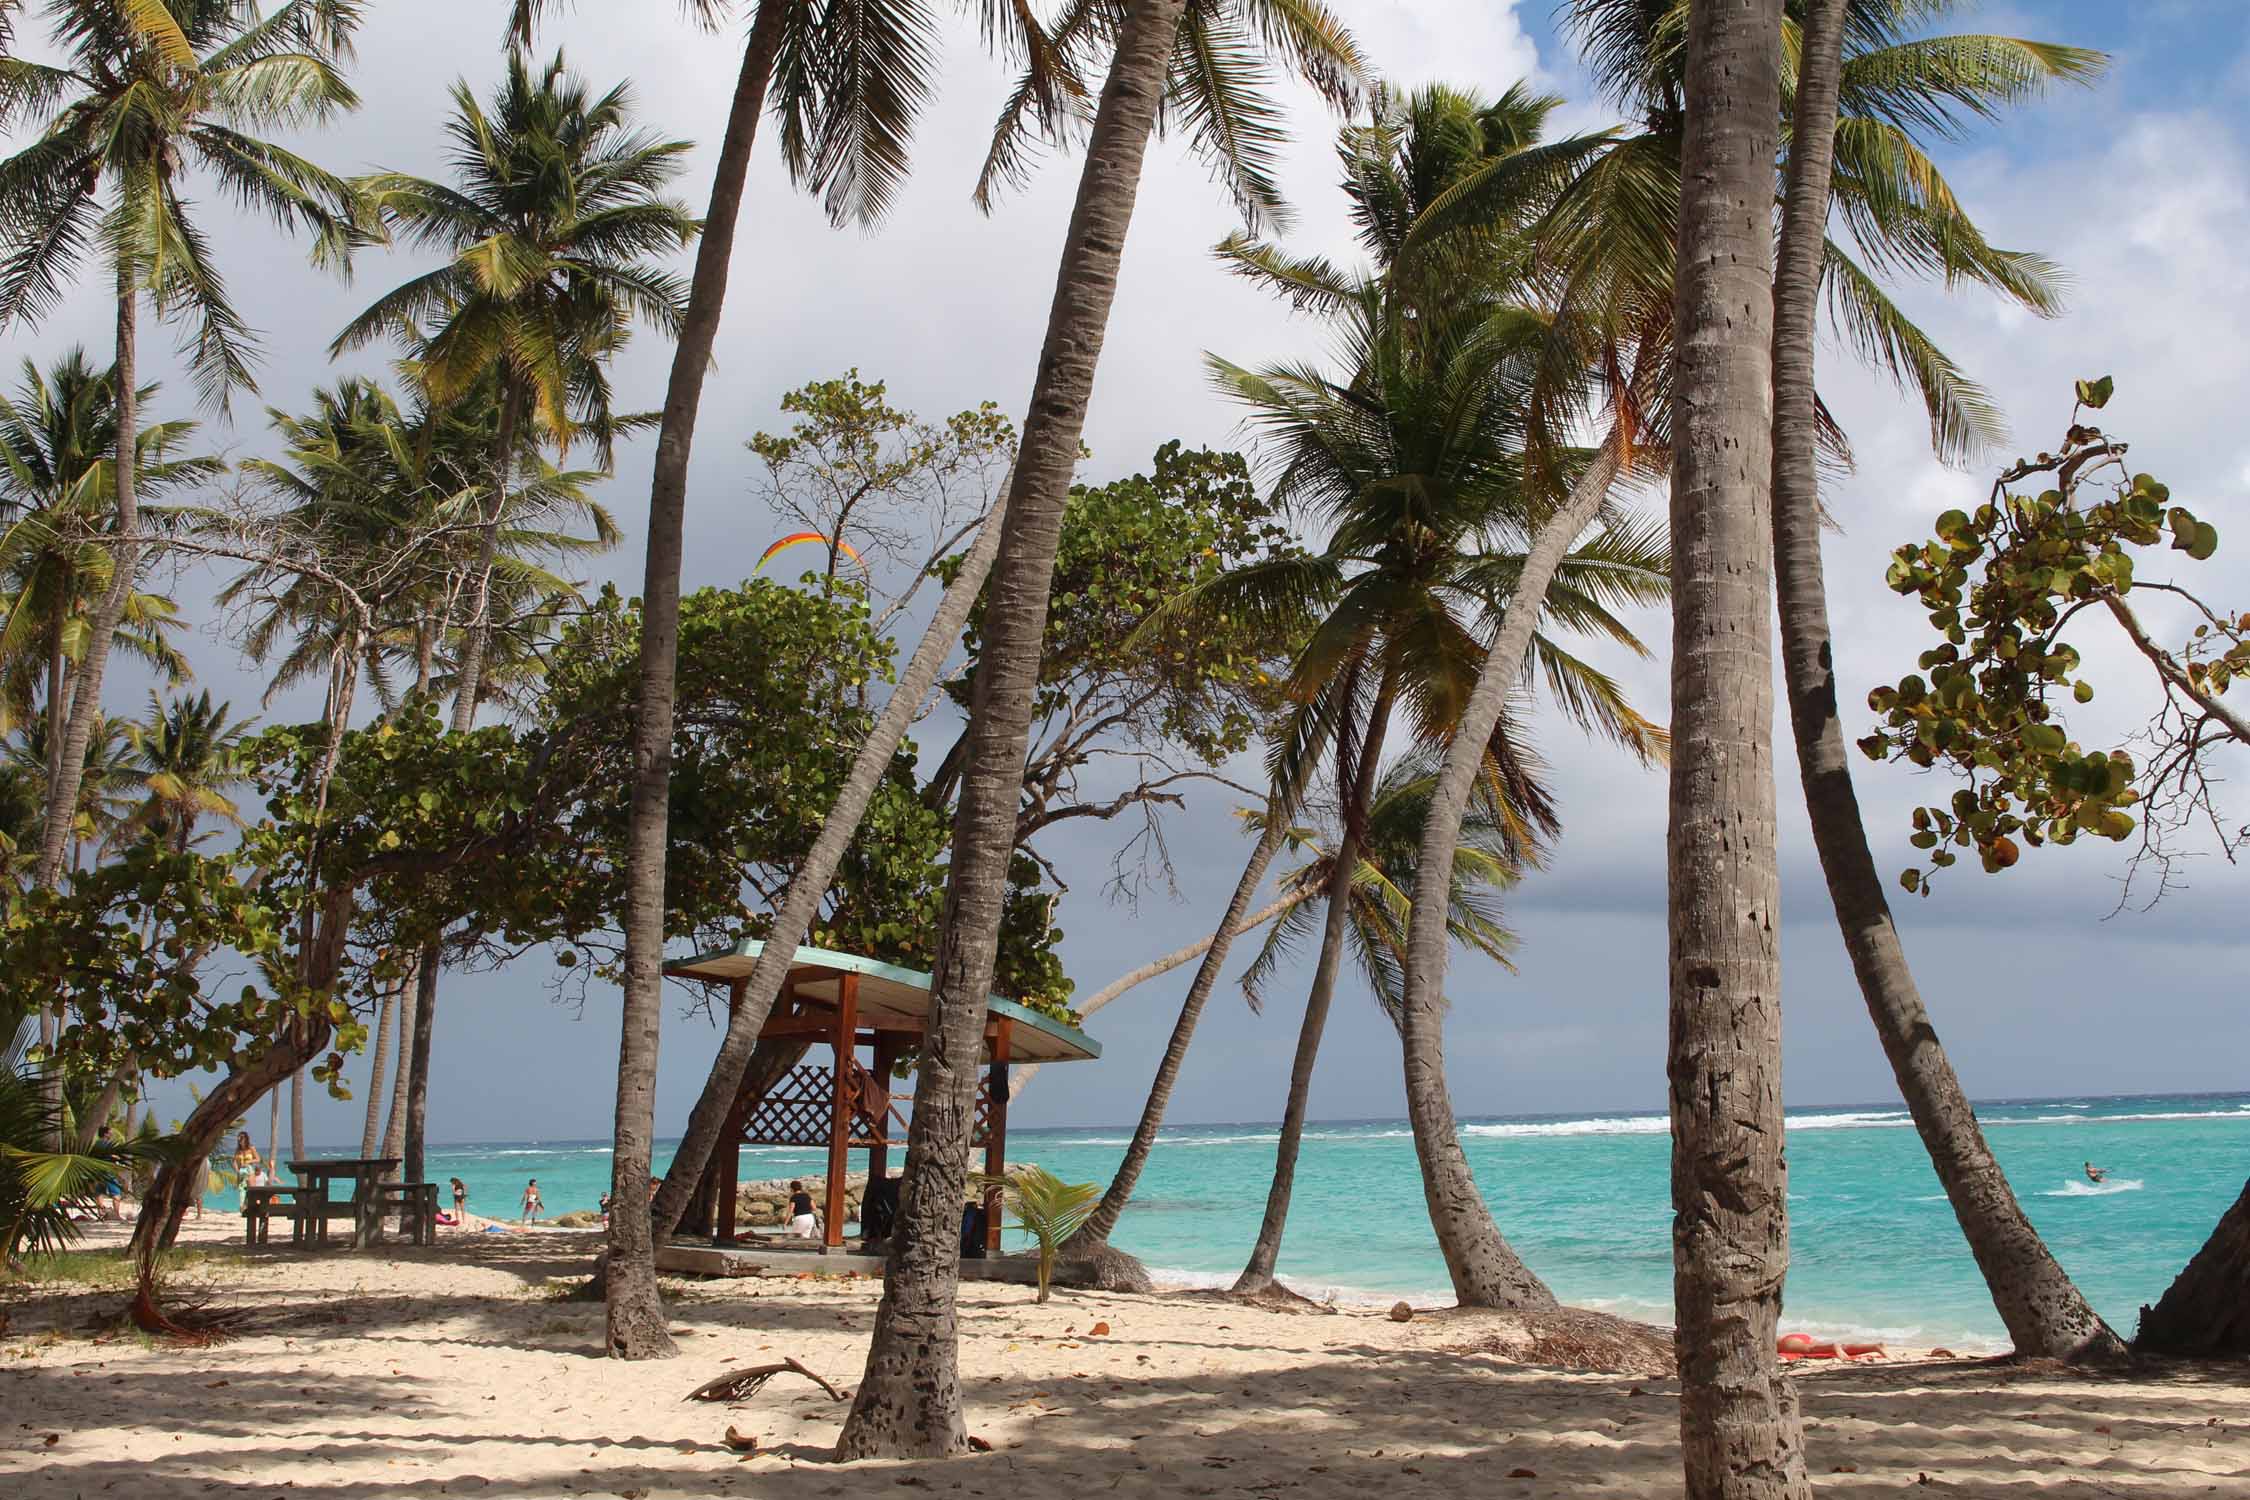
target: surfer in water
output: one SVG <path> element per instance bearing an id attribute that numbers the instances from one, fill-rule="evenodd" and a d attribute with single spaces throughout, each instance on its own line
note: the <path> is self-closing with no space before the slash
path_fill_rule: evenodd
<path id="1" fill-rule="evenodd" d="M 2089 1161 L 2084 1163 L 2083 1168 L 2086 1176 L 2091 1183 L 2098 1185 L 2103 1183 L 2108 1175 L 2108 1169 L 2096 1167 Z"/>

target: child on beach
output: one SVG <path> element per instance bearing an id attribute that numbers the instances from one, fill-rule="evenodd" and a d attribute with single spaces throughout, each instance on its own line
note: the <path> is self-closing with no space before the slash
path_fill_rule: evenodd
<path id="1" fill-rule="evenodd" d="M 522 1198 L 522 1221 L 527 1222 L 535 1220 L 543 1214 L 543 1203 L 538 1185 L 535 1178 L 529 1180 Z"/>

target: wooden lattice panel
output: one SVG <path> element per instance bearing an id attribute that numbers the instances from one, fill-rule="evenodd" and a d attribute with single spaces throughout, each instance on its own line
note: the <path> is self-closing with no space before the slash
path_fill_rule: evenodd
<path id="1" fill-rule="evenodd" d="M 797 1066 L 754 1107 L 739 1138 L 748 1145 L 825 1148 L 829 1143 L 834 1104 L 834 1070 L 810 1063 Z M 847 1061 L 845 1074 L 850 1123 L 849 1146 L 859 1148 L 903 1143 L 907 1123 L 899 1105 L 910 1102 L 910 1095 L 890 1093 L 855 1057 Z"/>
<path id="2" fill-rule="evenodd" d="M 990 1138 L 992 1103 L 988 1081 L 980 1080 L 975 1098 L 975 1110 L 971 1141 L 972 1148 L 984 1146 Z"/>

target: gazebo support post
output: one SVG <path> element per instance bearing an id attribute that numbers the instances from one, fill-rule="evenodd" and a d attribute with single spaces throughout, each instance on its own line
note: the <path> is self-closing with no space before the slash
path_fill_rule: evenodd
<path id="1" fill-rule="evenodd" d="M 856 1049 L 859 975 L 845 972 L 838 981 L 839 1000 L 833 1044 L 834 1054 L 832 1108 L 824 1207 L 823 1252 L 843 1247 L 852 1103 L 850 1072 Z"/>
<path id="2" fill-rule="evenodd" d="M 736 1222 L 740 1168 L 741 1138 L 745 1124 L 742 1100 L 738 1097 L 730 1109 L 723 1130 L 723 1150 L 714 1159 L 721 1173 L 713 1238 L 714 1245 L 727 1246 L 737 1243 Z M 748 975 L 731 980 L 728 989 L 730 1016 L 742 1005 L 748 989 Z"/>
<path id="3" fill-rule="evenodd" d="M 872 1071 L 877 1084 L 888 1093 L 891 1087 L 891 1076 L 898 1059 L 900 1048 L 898 1034 L 878 1031 L 874 1038 Z M 887 1107 L 874 1123 L 869 1150 L 869 1179 L 870 1185 L 887 1177 L 890 1116 Z"/>
<path id="4" fill-rule="evenodd" d="M 1010 1042 L 1013 1022 L 1003 1018 L 995 1024 L 991 1045 L 991 1063 L 987 1081 L 988 1111 L 985 1171 L 989 1177 L 997 1178 L 1005 1174 Z M 998 1255 L 1002 1245 L 1003 1193 L 999 1186 L 987 1186 L 984 1197 L 987 1254 Z"/>

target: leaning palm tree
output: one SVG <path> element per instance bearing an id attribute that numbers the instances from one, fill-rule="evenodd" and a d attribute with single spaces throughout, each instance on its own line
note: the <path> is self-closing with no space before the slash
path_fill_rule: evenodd
<path id="1" fill-rule="evenodd" d="M 1332 895 L 1330 919 L 1316 924 L 1309 907 L 1299 907 L 1272 930 L 1242 982 L 1253 1003 L 1262 999 L 1278 957 L 1317 928 L 1322 937 L 1293 1065 L 1265 1213 L 1247 1264 L 1232 1289 L 1236 1295 L 1258 1296 L 1274 1286 L 1322 1030 L 1347 947 L 1381 1008 L 1396 1024 L 1402 1020 L 1402 961 L 1421 832 L 1438 758 L 1424 747 L 1385 769 L 1368 806 L 1346 816 L 1346 825 L 1358 824 L 1358 868 L 1350 874 L 1340 903 Z M 1555 827 L 1550 801 L 1526 766 L 1513 779 L 1495 775 L 1480 783 L 1456 851 L 1448 924 L 1455 941 L 1507 967 L 1514 939 L 1500 921 L 1497 895 L 1514 885 Z M 1311 857 L 1283 881 L 1335 891 L 1337 850 L 1299 834 L 1292 839 Z"/>
<path id="2" fill-rule="evenodd" d="M 523 427 L 536 421 L 564 452 L 583 433 L 604 453 L 615 422 L 606 367 L 637 321 L 677 334 L 685 285 L 654 260 L 693 241 L 698 221 L 661 190 L 679 171 L 690 144 L 635 129 L 633 92 L 622 85 L 598 95 L 557 56 L 541 70 L 514 52 L 488 111 L 463 81 L 454 85 L 449 183 L 384 172 L 359 183 L 379 220 L 398 238 L 448 252 L 450 260 L 386 293 L 348 324 L 331 345 L 336 354 L 388 337 L 404 345 L 415 380 L 433 407 L 444 408 L 491 379 L 498 401 L 476 561 L 471 574 L 452 718 L 456 730 L 473 723 L 490 623 L 490 589 Z"/>
<path id="3" fill-rule="evenodd" d="M 93 243 L 100 245 L 117 299 L 115 452 L 139 453 L 137 332 L 139 301 L 148 296 L 160 318 L 188 323 L 188 362 L 206 401 L 223 407 L 231 391 L 251 387 L 256 337 L 233 305 L 182 187 L 184 173 L 197 168 L 247 206 L 311 234 L 315 264 L 341 266 L 352 242 L 358 200 L 346 183 L 260 133 L 293 131 L 324 122 L 358 103 L 339 71 L 360 18 L 360 0 L 290 0 L 265 17 L 239 0 L 51 0 L 47 12 L 60 66 L 10 56 L 0 68 L 0 131 L 32 126 L 33 140 L 0 165 L 0 220 L 11 248 L 0 263 L 0 326 L 37 321 L 55 305 Z M 50 798 L 52 806 L 35 884 L 51 889 L 64 866 L 67 819 L 53 814 L 74 804 L 77 770 L 96 721 L 111 644 L 137 584 L 141 524 L 133 464 L 116 472 L 112 577 L 91 617 Z"/>
<path id="4" fill-rule="evenodd" d="M 1400 714 L 1419 746 L 1450 740 L 1485 640 L 1512 610 L 1522 560 L 1513 548 L 1528 515 L 1523 456 L 1526 383 L 1550 332 L 1544 319 L 1498 294 L 1457 283 L 1444 298 L 1407 296 L 1393 281 L 1363 281 L 1338 326 L 1340 372 L 1289 366 L 1256 372 L 1214 359 L 1219 385 L 1247 406 L 1281 501 L 1330 532 L 1321 552 L 1248 564 L 1186 598 L 1180 608 L 1214 619 L 1308 620 L 1310 631 L 1282 686 L 1294 707 L 1277 737 L 1276 786 L 1304 783 L 1300 746 L 1332 742 L 1344 831 L 1329 890 L 1325 964 L 1309 997 L 1293 1094 L 1308 1082 L 1350 919 L 1349 883 L 1386 742 Z M 1528 613 L 1557 626 L 1643 649 L 1614 609 L 1662 599 L 1667 562 L 1659 529 L 1621 521 L 1567 562 L 1565 574 Z M 1627 704 L 1613 681 L 1565 649 L 1549 631 L 1535 631 L 1534 658 L 1564 710 L 1648 760 L 1661 753 L 1663 734 Z M 1201 1003 L 1191 990 L 1132 1144 L 1077 1253 L 1107 1241 L 1151 1150 Z M 1537 822 L 1548 812 L 1525 778 L 1514 726 L 1500 722 L 1485 730 L 1485 762 L 1508 807 Z M 1461 1286 L 1464 1301 L 1545 1305 L 1550 1295 L 1520 1262 L 1502 1285 Z"/>
<path id="5" fill-rule="evenodd" d="M 1940 457 L 1961 459 L 2002 436 L 1998 409 L 1952 360 L 1896 309 L 1877 277 L 1918 274 L 1985 288 L 2040 314 L 2057 310 L 2057 275 L 2037 256 L 1992 248 L 1924 151 L 1931 139 L 1946 140 L 2059 82 L 2088 81 L 2105 65 L 2099 53 L 2012 37 L 1920 35 L 1951 1 L 1828 0 L 1784 11 L 1783 99 L 1798 116 L 1788 163 L 1795 179 L 1776 287 L 1775 545 L 1785 672 L 1803 789 L 1839 926 L 1881 1045 L 2017 1351 L 2049 1358 L 2119 1357 L 2124 1347 L 2070 1280 L 2027 1218 L 1992 1153 L 1917 991 L 1859 815 L 1837 704 L 1825 594 L 1820 575 L 1817 447 L 1838 437 L 1812 386 L 1812 346 L 1823 298 L 1838 341 L 1920 393 Z M 1637 148 L 1659 163 L 1677 156 L 1683 6 L 1647 0 L 1579 0 L 1575 20 L 1596 71 L 1618 102 L 1653 122 Z"/>
<path id="6" fill-rule="evenodd" d="M 935 72 L 932 18 L 919 0 L 845 0 L 818 7 L 787 0 L 757 0 L 716 164 L 706 222 L 675 351 L 654 457 L 643 596 L 644 644 L 637 689 L 636 770 L 629 823 L 625 969 L 616 1174 L 622 1186 L 647 1167 L 665 899 L 663 886 L 686 486 L 700 399 L 721 319 L 746 176 L 762 117 L 769 108 L 781 118 L 784 163 L 799 186 L 823 195 L 832 220 L 874 224 L 906 171 L 908 139 Z M 994 546 L 975 546 L 831 810 L 827 835 L 806 858 L 778 912 L 745 1004 L 738 1005 L 653 1211 L 658 1234 L 676 1222 L 706 1162 L 755 1043 L 758 1022 L 769 1008 L 852 830 L 856 828 L 990 565 Z M 661 1354 L 670 1348 L 655 1290 L 652 1240 L 637 1215 L 613 1218 L 607 1271 L 608 1349 L 627 1358 Z M 1053 108 L 1061 82 L 1050 50 L 1021 0 L 966 0 L 983 21 L 986 38 L 1027 62 L 1033 95 Z M 537 21 L 555 0 L 514 0 L 508 29 L 510 45 L 529 46 Z M 709 29 L 728 8 L 716 0 L 687 0 L 691 17 Z"/>
<path id="7" fill-rule="evenodd" d="M 931 1024 L 909 1142 L 897 1233 L 863 1378 L 837 1444 L 842 1458 L 953 1454 L 965 1449 L 953 1316 L 958 1277 L 958 1214 L 966 1179 L 976 1070 L 1021 796 L 1021 779 L 1057 544 L 1145 153 L 1162 117 L 1184 128 L 1212 160 L 1245 214 L 1263 219 L 1281 211 L 1272 171 L 1282 120 L 1262 90 L 1268 56 L 1305 78 L 1339 106 L 1355 101 L 1366 72 L 1353 41 L 1320 0 L 1088 0 L 1068 8 L 1054 38 L 1075 74 L 1104 59 L 1109 71 L 1086 135 L 1086 159 L 1062 255 L 989 592 L 965 751 L 946 910 L 933 972 Z M 1024 169 L 1028 135 L 1042 123 L 1056 133 L 1076 124 L 1042 108 L 1027 83 L 1004 112 L 982 183 L 986 195 Z M 1220 924 L 1231 933 L 1247 910 L 1246 897 Z"/>
<path id="8" fill-rule="evenodd" d="M 2103 64 L 2097 53 L 2001 37 L 1914 37 L 1910 30 L 1947 6 L 1851 0 L 1842 19 L 1840 113 L 1834 132 L 1836 232 L 1820 241 L 1830 317 L 1841 343 L 1913 389 L 1924 403 L 1940 453 L 1954 457 L 1996 431 L 1997 414 L 1981 390 L 1892 302 L 1880 278 L 1919 273 L 1990 289 L 2042 314 L 2057 306 L 2055 271 L 2038 256 L 1992 247 L 1922 149 L 1930 134 L 1947 135 L 2058 80 L 2087 79 Z M 1602 152 L 1572 165 L 1552 207 L 1527 234 L 1552 276 L 1550 298 L 1605 366 L 1621 333 L 1631 338 L 1642 380 L 1614 410 L 1662 434 L 1676 377 L 1671 332 L 1682 135 L 1684 0 L 1576 0 L 1572 18 L 1595 69 L 1645 129 L 1615 132 Z M 2015 1206 L 1936 1047 L 1918 1002 L 1902 1004 L 1896 987 L 1879 1003 L 1854 943 L 1866 995 L 1909 1102 L 1933 1092 L 1949 1097 L 1944 1130 L 1932 1130 L 1938 1112 L 1916 1107 L 1916 1118 L 1950 1188 L 1953 1161 L 1970 1190 L 1952 1194 L 1966 1233 L 1978 1251 L 2003 1312 L 2025 1346 L 2057 1351 L 2073 1346 L 2090 1315 Z M 1476 228 L 1510 205 L 1516 184 L 1490 169 L 1451 188 L 1406 237 L 1410 247 Z M 1426 922 L 1418 932 L 1408 1010 L 1437 995 L 1447 951 L 1443 931 Z M 1433 863 L 1476 771 L 1466 760 L 1447 768 L 1430 828 Z M 1559 556 L 1596 501 L 1584 487 L 1552 520 L 1550 555 Z M 1831 702 L 1824 655 L 1810 645 L 1791 649 L 1802 670 L 1799 687 Z M 1799 41 L 1793 9 L 1784 12 L 1782 102 L 1793 100 Z M 1505 682 L 1526 642 L 1504 637 L 1487 659 Z M 1815 397 L 1816 433 L 1834 456 L 1848 455 L 1842 436 Z M 1472 711 L 1497 715 L 1504 701 L 1498 684 Z M 1625 446 L 1614 457 L 1628 468 L 1634 453 Z"/>

